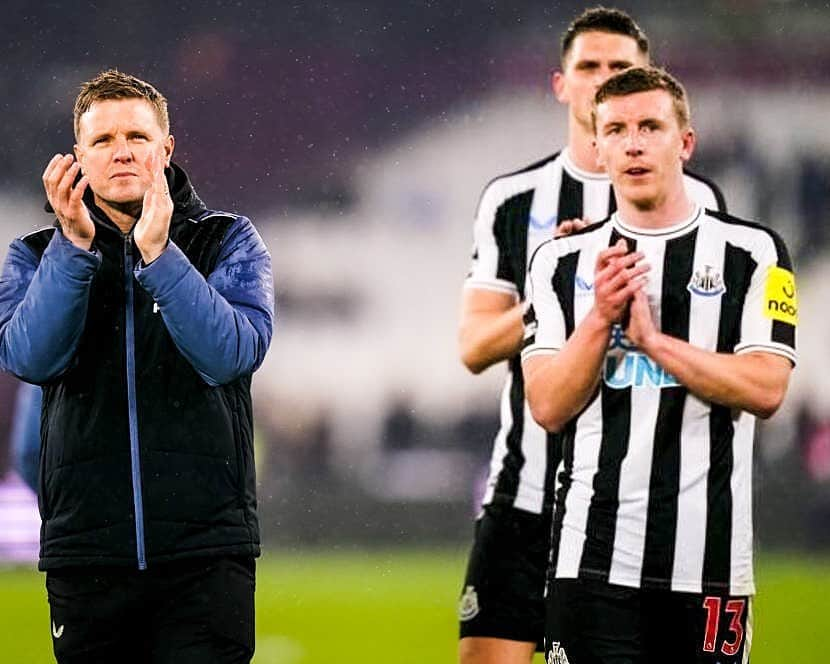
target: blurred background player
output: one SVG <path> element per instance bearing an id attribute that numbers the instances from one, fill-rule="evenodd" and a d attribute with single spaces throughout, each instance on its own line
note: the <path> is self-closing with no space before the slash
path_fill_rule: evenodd
<path id="1" fill-rule="evenodd" d="M 37 493 L 38 468 L 40 445 L 40 419 L 42 400 L 42 391 L 38 386 L 27 383 L 21 383 L 18 389 L 14 406 L 12 427 L 10 435 L 13 467 L 31 490 Z"/>
<path id="2" fill-rule="evenodd" d="M 591 116 L 594 93 L 605 80 L 622 70 L 649 63 L 649 40 L 632 18 L 620 10 L 599 7 L 587 10 L 571 22 L 561 40 L 561 69 L 552 74 L 552 89 L 558 101 L 568 106 L 568 144 L 559 152 L 520 171 L 492 180 L 482 195 L 475 222 L 473 262 L 463 292 L 459 337 L 462 361 L 475 374 L 494 364 L 508 359 L 508 373 L 501 401 L 501 428 L 496 436 L 482 512 L 478 518 L 460 603 L 460 661 L 465 664 L 491 662 L 527 662 L 541 645 L 544 621 L 544 589 L 556 471 L 560 461 L 559 445 L 528 416 L 519 358 L 527 263 L 537 246 L 557 232 L 567 232 L 606 217 L 617 208 L 611 182 L 596 158 Z M 706 208 L 724 209 L 723 197 L 714 185 L 688 173 L 683 181 L 691 197 Z"/>
<path id="3" fill-rule="evenodd" d="M 531 293 L 523 361 L 528 400 L 534 419 L 550 432 L 561 432 L 564 460 L 554 518 L 545 645 L 549 661 L 588 664 L 627 662 L 695 664 L 747 662 L 751 643 L 753 441 L 756 417 L 769 418 L 782 403 L 795 357 L 796 295 L 791 263 L 783 240 L 765 227 L 700 207 L 687 193 L 682 168 L 696 146 L 685 91 L 673 77 L 656 68 L 632 68 L 607 80 L 596 94 L 596 133 L 599 158 L 612 180 L 620 209 L 604 222 L 541 246 L 530 263 Z"/>

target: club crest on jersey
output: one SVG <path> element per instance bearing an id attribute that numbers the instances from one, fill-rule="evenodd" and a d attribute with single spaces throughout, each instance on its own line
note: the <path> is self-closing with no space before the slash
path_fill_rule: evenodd
<path id="1" fill-rule="evenodd" d="M 462 622 L 470 620 L 477 616 L 480 610 L 478 602 L 478 598 L 474 586 L 467 584 L 460 600 L 459 607 L 459 618 Z"/>
<path id="2" fill-rule="evenodd" d="M 546 664 L 569 664 L 569 661 L 564 649 L 559 642 L 553 642 L 551 648 L 547 656 Z"/>
<path id="3" fill-rule="evenodd" d="M 724 293 L 726 289 L 721 274 L 712 266 L 708 265 L 704 265 L 702 270 L 696 270 L 687 286 L 688 290 L 694 294 L 704 297 L 712 297 L 720 295 Z"/>

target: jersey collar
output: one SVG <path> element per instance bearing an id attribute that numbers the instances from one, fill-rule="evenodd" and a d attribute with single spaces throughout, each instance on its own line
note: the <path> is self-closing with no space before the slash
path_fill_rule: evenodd
<path id="1" fill-rule="evenodd" d="M 625 222 L 621 217 L 619 211 L 615 212 L 611 218 L 614 225 L 619 230 L 628 235 L 658 237 L 665 237 L 685 234 L 686 233 L 699 225 L 703 210 L 700 205 L 696 204 L 690 216 L 683 220 L 670 226 L 657 229 L 647 229 L 631 225 Z"/>
<path id="2" fill-rule="evenodd" d="M 563 167 L 567 170 L 570 175 L 579 180 L 584 181 L 609 182 L 608 174 L 591 172 L 581 169 L 575 165 L 570 156 L 569 148 L 565 147 L 561 152 Z"/>

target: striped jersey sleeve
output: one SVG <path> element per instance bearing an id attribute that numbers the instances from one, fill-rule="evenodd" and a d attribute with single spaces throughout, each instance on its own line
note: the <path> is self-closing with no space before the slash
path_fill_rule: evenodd
<path id="1" fill-rule="evenodd" d="M 479 288 L 519 295 L 518 284 L 521 275 L 515 274 L 514 262 L 510 258 L 505 235 L 496 230 L 499 206 L 504 202 L 505 194 L 502 180 L 497 179 L 486 188 L 479 204 L 474 226 L 474 240 L 471 266 L 465 281 L 465 287 Z"/>
<path id="2" fill-rule="evenodd" d="M 750 282 L 742 317 L 740 338 L 734 349 L 735 353 L 762 351 L 781 355 L 796 363 L 795 339 L 798 314 L 798 307 L 795 277 L 786 246 L 774 232 L 758 230 L 762 239 L 755 254 L 757 265 Z"/>
<path id="3" fill-rule="evenodd" d="M 552 287 L 553 278 L 558 261 L 558 250 L 563 241 L 549 241 L 540 246 L 530 261 L 527 298 L 529 303 L 524 318 L 525 330 L 521 356 L 523 360 L 533 355 L 554 354 L 562 348 L 567 338 L 566 322 L 562 308 L 555 291 Z"/>

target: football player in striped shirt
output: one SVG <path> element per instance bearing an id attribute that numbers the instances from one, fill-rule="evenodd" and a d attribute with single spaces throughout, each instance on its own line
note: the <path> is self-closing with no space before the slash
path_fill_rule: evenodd
<path id="1" fill-rule="evenodd" d="M 696 146 L 685 90 L 662 69 L 634 67 L 607 80 L 595 95 L 594 122 L 598 155 L 613 183 L 619 209 L 609 219 L 540 246 L 530 263 L 531 304 L 527 311 L 523 367 L 527 397 L 534 419 L 549 431 L 562 432 L 563 470 L 554 516 L 546 640 L 548 661 L 557 663 L 736 664 L 748 661 L 752 634 L 752 448 L 756 417 L 769 418 L 782 403 L 795 359 L 796 292 L 791 263 L 785 245 L 773 230 L 701 207 L 687 194 L 682 168 Z"/>
<path id="2" fill-rule="evenodd" d="M 552 86 L 557 99 L 568 107 L 568 134 L 565 149 L 516 173 L 497 178 L 487 186 L 480 202 L 474 229 L 475 245 L 472 266 L 465 284 L 460 325 L 460 348 L 463 361 L 474 374 L 507 359 L 508 373 L 502 396 L 501 427 L 494 444 L 489 479 L 464 581 L 460 605 L 460 661 L 464 664 L 526 664 L 541 645 L 544 628 L 544 589 L 549 547 L 556 470 L 560 463 L 559 447 L 530 417 L 525 400 L 519 356 L 527 261 L 537 246 L 552 237 L 556 229 L 570 230 L 584 219 L 599 221 L 617 207 L 609 179 L 596 161 L 591 120 L 592 97 L 605 79 L 629 67 L 649 63 L 649 40 L 631 17 L 621 11 L 598 7 L 578 15 L 561 38 L 561 69 L 553 74 Z M 712 184 L 688 173 L 683 180 L 691 196 L 706 208 L 724 209 L 722 195 Z"/>

